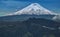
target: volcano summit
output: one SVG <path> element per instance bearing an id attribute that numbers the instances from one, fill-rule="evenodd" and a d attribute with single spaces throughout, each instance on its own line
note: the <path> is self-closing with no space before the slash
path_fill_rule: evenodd
<path id="1" fill-rule="evenodd" d="M 47 9 L 41 6 L 41 5 L 37 3 L 33 3 L 28 6 L 12 14 L 7 14 L 10 15 L 19 15 L 24 14 L 28 14 L 33 15 L 31 14 L 38 15 L 55 15 L 57 13 L 52 13 L 54 12 L 50 11 Z"/>

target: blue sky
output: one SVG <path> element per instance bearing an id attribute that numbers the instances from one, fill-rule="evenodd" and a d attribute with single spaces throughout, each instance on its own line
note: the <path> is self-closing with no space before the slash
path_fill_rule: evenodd
<path id="1" fill-rule="evenodd" d="M 38 3 L 44 7 L 56 13 L 60 13 L 60 0 L 0 0 L 0 16 L 1 16 L 5 15 L 9 13 L 13 13 L 27 6 L 32 3 Z"/>

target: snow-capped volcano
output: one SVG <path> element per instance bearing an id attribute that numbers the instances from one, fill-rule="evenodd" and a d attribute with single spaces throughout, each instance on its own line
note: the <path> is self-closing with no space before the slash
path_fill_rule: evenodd
<path id="1" fill-rule="evenodd" d="M 32 3 L 32 4 L 24 8 L 23 9 L 16 12 L 14 14 L 15 15 L 27 14 L 31 14 L 32 16 L 32 14 L 39 15 L 47 14 L 51 15 L 55 14 L 54 15 L 56 14 L 43 7 L 39 4 L 37 3 Z M 9 14 L 12 15 L 13 15 L 13 14 Z"/>

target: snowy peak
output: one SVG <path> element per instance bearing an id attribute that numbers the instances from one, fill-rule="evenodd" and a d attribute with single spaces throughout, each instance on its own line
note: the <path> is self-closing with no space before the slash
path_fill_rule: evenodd
<path id="1" fill-rule="evenodd" d="M 13 14 L 17 15 L 26 14 L 30 14 L 33 15 L 31 14 L 40 15 L 47 14 L 52 15 L 56 13 L 53 13 L 47 9 L 41 6 L 40 4 L 36 3 L 32 3 L 32 4 L 26 7 L 21 10 L 18 11 Z"/>

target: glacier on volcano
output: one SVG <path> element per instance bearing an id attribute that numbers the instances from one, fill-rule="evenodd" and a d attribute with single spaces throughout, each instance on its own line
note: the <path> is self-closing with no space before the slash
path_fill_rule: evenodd
<path id="1" fill-rule="evenodd" d="M 10 14 L 7 15 L 19 15 L 24 14 L 28 14 L 33 15 L 31 14 L 38 15 L 46 15 L 44 14 L 49 15 L 57 15 L 57 14 L 41 6 L 41 5 L 37 3 L 33 3 L 28 6 L 14 13 Z"/>

